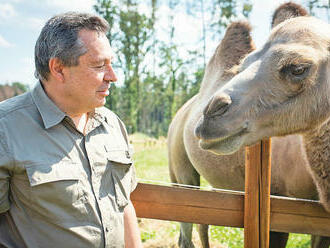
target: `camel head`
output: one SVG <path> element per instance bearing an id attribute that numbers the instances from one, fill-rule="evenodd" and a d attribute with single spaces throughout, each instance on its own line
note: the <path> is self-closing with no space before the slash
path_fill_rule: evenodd
<path id="1" fill-rule="evenodd" d="M 260 49 L 250 54 L 244 59 L 239 68 L 239 73 L 213 95 L 204 110 L 203 115 L 196 127 L 195 134 L 200 140 L 200 147 L 218 154 L 230 154 L 236 152 L 241 146 L 250 145 L 266 137 L 279 136 L 296 133 L 302 133 L 317 127 L 330 117 L 330 25 L 313 17 L 302 16 L 286 20 L 274 27 L 266 44 Z"/>

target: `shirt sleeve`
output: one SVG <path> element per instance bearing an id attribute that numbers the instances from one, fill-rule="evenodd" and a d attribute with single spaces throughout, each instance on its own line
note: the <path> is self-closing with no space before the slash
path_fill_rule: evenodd
<path id="1" fill-rule="evenodd" d="M 10 161 L 9 151 L 7 145 L 5 141 L 5 137 L 0 132 L 0 213 L 3 213 L 9 210 L 10 206 L 9 197 L 9 186 L 10 176 L 8 168 Z"/>

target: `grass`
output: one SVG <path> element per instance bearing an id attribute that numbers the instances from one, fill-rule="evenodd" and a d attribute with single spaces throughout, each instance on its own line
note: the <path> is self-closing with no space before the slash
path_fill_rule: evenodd
<path id="1" fill-rule="evenodd" d="M 146 179 L 156 181 L 163 181 L 170 182 L 169 177 L 168 167 L 168 163 L 166 149 L 163 147 L 155 147 L 157 148 L 142 150 L 134 154 L 134 161 L 137 171 L 137 177 L 140 179 Z"/>
<path id="2" fill-rule="evenodd" d="M 151 138 L 142 134 L 137 134 L 129 137 L 133 142 L 135 152 L 134 155 L 134 161 L 138 178 L 152 181 L 152 183 L 156 183 L 157 181 L 170 182 L 168 169 L 167 148 L 164 142 L 156 142 L 150 143 Z M 179 235 L 180 225 L 176 222 L 145 219 L 140 219 L 139 224 L 141 231 L 141 236 L 144 247 L 178 247 L 177 243 Z M 241 228 L 235 228 L 216 226 L 210 226 L 209 235 L 210 237 L 211 247 L 220 248 L 242 248 L 244 245 L 244 230 Z M 305 248 L 310 247 L 310 235 L 294 234 L 290 234 L 287 248 Z M 201 247 L 196 229 L 194 227 L 193 236 L 193 241 L 196 247 Z M 202 178 L 201 183 L 204 187 L 209 184 Z M 142 140 L 149 141 L 144 143 L 143 144 Z"/>

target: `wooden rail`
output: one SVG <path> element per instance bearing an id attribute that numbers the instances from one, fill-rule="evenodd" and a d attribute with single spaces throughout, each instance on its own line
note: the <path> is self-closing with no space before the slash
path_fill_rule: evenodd
<path id="1" fill-rule="evenodd" d="M 205 191 L 193 189 L 139 183 L 137 189 L 132 193 L 131 198 L 136 209 L 137 217 L 186 222 L 206 224 L 235 227 L 244 227 L 244 193 L 231 191 Z M 282 232 L 287 232 L 311 234 L 326 236 L 330 236 L 330 214 L 325 211 L 318 201 L 306 200 L 282 197 L 271 196 L 270 203 L 270 230 Z"/>

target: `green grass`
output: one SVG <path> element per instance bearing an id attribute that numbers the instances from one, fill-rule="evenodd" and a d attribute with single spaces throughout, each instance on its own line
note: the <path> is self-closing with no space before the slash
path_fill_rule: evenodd
<path id="1" fill-rule="evenodd" d="M 287 246 L 287 248 L 309 248 L 311 246 L 311 242 L 310 235 L 302 234 L 290 234 L 289 239 Z"/>
<path id="2" fill-rule="evenodd" d="M 141 142 L 134 145 L 134 150 L 136 151 L 134 155 L 134 161 L 138 178 L 156 181 L 170 182 L 168 168 L 167 150 L 166 145 L 158 145 L 154 147 L 147 146 Z M 235 228 L 215 226 L 211 226 L 209 232 L 211 243 L 221 244 L 220 247 L 237 248 L 242 248 L 244 245 L 244 230 L 241 228 Z M 287 248 L 305 248 L 310 247 L 310 235 L 294 234 L 290 234 Z M 161 227 L 166 228 L 165 233 L 168 234 L 168 238 L 174 239 L 177 238 L 179 231 L 179 227 L 178 223 L 172 222 L 165 222 L 170 223 Z M 158 237 L 156 232 L 150 230 L 147 232 L 141 230 L 141 236 L 144 241 L 155 239 L 165 239 L 161 237 Z M 142 134 L 138 134 L 129 138 L 132 140 L 146 140 L 150 138 Z M 208 184 L 202 177 L 201 184 L 203 186 L 207 186 Z"/>
<path id="3" fill-rule="evenodd" d="M 148 135 L 141 133 L 135 133 L 129 136 L 130 140 L 144 140 L 150 138 Z"/>
<path id="4" fill-rule="evenodd" d="M 147 232 L 143 231 L 141 233 L 141 238 L 142 242 L 146 242 L 147 240 L 152 239 L 156 237 L 156 231 L 153 231 L 149 232 L 151 231 Z"/>
<path id="5" fill-rule="evenodd" d="M 169 177 L 168 167 L 167 152 L 165 147 L 157 147 L 159 148 L 147 149 L 142 149 L 138 152 L 136 152 L 133 156 L 136 169 L 137 177 L 141 179 L 146 179 L 156 181 L 163 181 L 170 182 Z"/>

